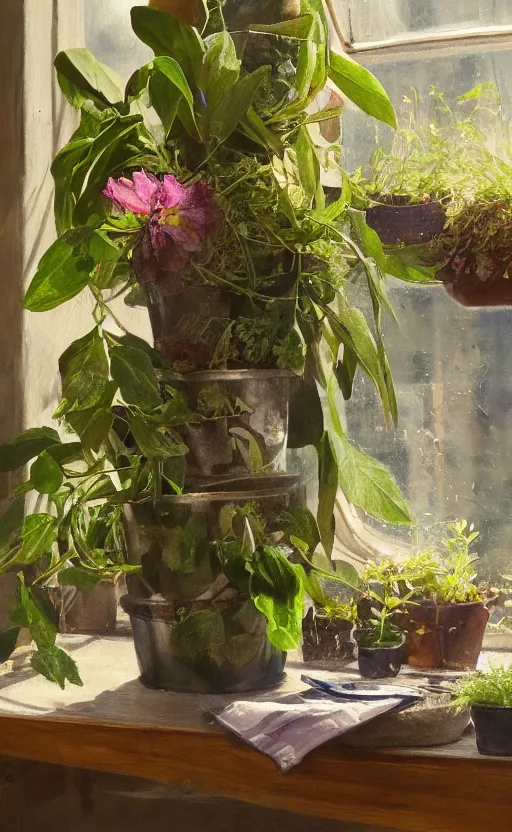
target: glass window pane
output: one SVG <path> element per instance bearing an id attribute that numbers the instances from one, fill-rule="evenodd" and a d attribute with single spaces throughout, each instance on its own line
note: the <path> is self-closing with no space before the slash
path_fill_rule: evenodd
<path id="1" fill-rule="evenodd" d="M 152 51 L 134 36 L 130 23 L 130 9 L 135 5 L 134 0 L 85 0 L 85 16 L 86 46 L 99 60 L 115 69 L 126 82 L 136 68 L 152 59 Z"/>
<path id="2" fill-rule="evenodd" d="M 486 557 L 479 568 L 482 576 L 497 581 L 500 572 L 510 572 L 512 523 L 510 508 L 512 493 L 512 308 L 463 308 L 448 296 L 443 286 L 421 287 L 389 280 L 390 295 L 400 322 L 386 322 L 386 341 L 397 390 L 400 420 L 397 432 L 384 429 L 381 408 L 370 384 L 359 375 L 353 397 L 346 407 L 347 426 L 352 437 L 368 452 L 389 465 L 411 501 L 412 507 L 424 526 L 455 517 L 468 518 L 482 533 L 477 550 Z M 397 108 L 413 84 L 425 99 L 424 119 L 428 122 L 429 88 L 433 84 L 446 94 L 448 104 L 453 105 L 457 96 L 484 81 L 496 81 L 502 97 L 502 114 L 506 122 L 512 120 L 511 49 L 494 52 L 470 52 L 457 55 L 432 51 L 426 59 L 375 62 L 370 67 L 386 87 Z M 369 128 L 370 120 L 354 111 L 345 120 L 346 162 L 350 168 L 367 163 L 374 146 L 376 129 L 384 146 L 391 137 L 391 129 Z M 489 136 L 502 125 L 489 121 Z"/>
<path id="3" fill-rule="evenodd" d="M 506 0 L 465 0 L 461 2 L 441 0 L 385 0 L 335 0 L 334 5 L 345 35 L 350 41 L 359 42 L 380 41 L 419 32 L 427 33 L 512 24 L 512 4 Z"/>

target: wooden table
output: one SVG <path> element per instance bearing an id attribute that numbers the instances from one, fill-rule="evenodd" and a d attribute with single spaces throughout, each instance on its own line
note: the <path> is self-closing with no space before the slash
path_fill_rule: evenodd
<path id="1" fill-rule="evenodd" d="M 512 759 L 484 758 L 477 753 L 472 733 L 452 745 L 428 749 L 366 750 L 351 749 L 335 743 L 315 751 L 293 772 L 280 775 L 272 761 L 240 743 L 211 722 L 207 709 L 219 703 L 219 697 L 191 696 L 146 690 L 139 682 L 132 641 L 127 638 L 64 637 L 64 644 L 78 661 L 84 682 L 84 688 L 71 687 L 63 692 L 22 666 L 0 675 L 0 755 L 147 778 L 173 785 L 191 794 L 230 798 L 261 806 L 282 809 L 308 815 L 369 824 L 414 832 L 481 832 L 487 828 L 495 832 L 512 832 Z M 297 690 L 300 685 L 300 663 L 291 661 L 284 690 Z"/>

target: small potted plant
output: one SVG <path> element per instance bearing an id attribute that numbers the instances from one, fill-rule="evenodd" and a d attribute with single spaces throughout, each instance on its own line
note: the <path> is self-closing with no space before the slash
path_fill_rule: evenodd
<path id="1" fill-rule="evenodd" d="M 397 566 L 399 580 L 414 602 L 409 605 L 407 628 L 407 651 L 409 665 L 423 669 L 441 668 L 455 670 L 467 670 L 475 668 L 481 650 L 484 633 L 489 617 L 489 604 L 492 599 L 492 592 L 486 587 L 480 587 L 476 581 L 475 563 L 479 557 L 469 551 L 478 534 L 463 520 L 446 524 L 441 534 L 433 535 L 430 547 L 413 555 L 406 561 Z"/>
<path id="2" fill-rule="evenodd" d="M 426 123 L 417 115 L 421 102 L 417 94 L 405 99 L 406 105 L 390 154 L 378 149 L 374 156 L 371 180 L 364 185 L 372 204 L 367 211 L 367 221 L 379 234 L 384 243 L 395 246 L 425 244 L 415 255 L 432 266 L 448 293 L 463 306 L 491 306 L 512 304 L 512 291 L 508 271 L 512 264 L 512 213 L 510 208 L 512 193 L 512 173 L 506 144 L 498 139 L 496 152 L 490 151 L 486 134 L 490 114 L 499 130 L 501 109 L 498 91 L 494 84 L 484 84 L 459 96 L 453 109 L 449 107 L 443 94 L 433 88 L 430 93 L 431 114 Z"/>
<path id="3" fill-rule="evenodd" d="M 455 705 L 462 708 L 470 706 L 472 720 L 475 728 L 477 745 L 480 754 L 491 756 L 512 756 L 512 668 L 495 667 L 488 670 L 475 672 L 460 680 L 454 687 Z"/>
<path id="4" fill-rule="evenodd" d="M 351 636 L 357 616 L 357 608 L 351 597 L 346 600 L 333 598 L 327 589 L 328 581 L 322 582 L 313 570 L 305 579 L 305 590 L 312 603 L 303 621 L 302 630 L 303 634 L 302 649 L 304 662 L 323 669 L 332 670 L 344 666 L 354 659 L 354 646 Z"/>

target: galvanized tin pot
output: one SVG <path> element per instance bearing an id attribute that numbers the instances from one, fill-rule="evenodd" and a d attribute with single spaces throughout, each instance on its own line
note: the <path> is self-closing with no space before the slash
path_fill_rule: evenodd
<path id="1" fill-rule="evenodd" d="M 192 411 L 202 412 L 206 402 L 219 403 L 218 416 L 213 407 L 208 412 L 205 420 L 187 425 L 185 439 L 190 449 L 187 459 L 187 474 L 189 481 L 220 477 L 234 477 L 260 474 L 265 475 L 286 471 L 286 450 L 287 446 L 291 373 L 277 370 L 218 370 L 191 373 L 184 377 L 182 382 Z"/>
<path id="2" fill-rule="evenodd" d="M 266 619 L 255 608 L 251 600 L 237 596 L 225 602 L 197 602 L 185 604 L 180 601 L 172 602 L 157 598 L 136 600 L 124 595 L 120 603 L 130 617 L 142 683 L 151 688 L 193 693 L 238 693 L 261 690 L 276 686 L 283 678 L 286 655 L 272 646 L 266 635 Z"/>

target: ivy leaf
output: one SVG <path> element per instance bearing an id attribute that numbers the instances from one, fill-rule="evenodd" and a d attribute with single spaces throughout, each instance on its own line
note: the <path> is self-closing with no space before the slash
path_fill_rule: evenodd
<path id="1" fill-rule="evenodd" d="M 283 530 L 288 537 L 292 536 L 304 542 L 307 546 L 309 552 L 314 552 L 320 542 L 320 535 L 317 522 L 313 514 L 309 509 L 300 507 L 291 507 L 287 509 L 282 518 Z"/>
<path id="2" fill-rule="evenodd" d="M 181 66 L 189 84 L 193 84 L 199 76 L 203 55 L 203 44 L 198 32 L 192 27 L 186 25 L 170 14 L 143 6 L 136 6 L 131 9 L 131 20 L 133 30 L 139 39 L 150 47 L 156 56 L 170 56 Z"/>
<path id="3" fill-rule="evenodd" d="M 340 439 L 343 452 L 339 461 L 339 483 L 348 501 L 357 506 L 375 519 L 395 525 L 410 525 L 414 522 L 414 518 L 409 507 L 398 486 L 387 467 L 358 449 L 343 436 Z"/>
<path id="4" fill-rule="evenodd" d="M 15 650 L 21 627 L 15 626 L 0 633 L 0 664 L 5 663 L 10 657 Z"/>
<path id="5" fill-rule="evenodd" d="M 16 436 L 0 447 L 0 472 L 5 472 L 13 470 L 23 466 L 32 459 L 39 455 L 43 451 L 52 446 L 60 443 L 60 437 L 55 429 L 48 427 L 43 427 L 39 428 L 31 428 Z"/>
<path id="6" fill-rule="evenodd" d="M 84 245 L 92 233 L 92 228 L 81 228 L 67 231 L 51 245 L 39 263 L 38 269 L 29 286 L 24 299 L 24 309 L 35 312 L 42 312 L 50 310 L 73 298 L 87 286 L 94 264 L 93 259 L 84 251 Z"/>
<path id="7" fill-rule="evenodd" d="M 46 615 L 44 609 L 37 603 L 32 596 L 31 590 L 25 586 L 24 581 L 22 581 L 20 589 L 20 601 L 21 607 L 28 623 L 31 635 L 39 650 L 44 650 L 52 647 L 55 643 L 57 632 L 57 628 L 53 620 Z"/>
<path id="8" fill-rule="evenodd" d="M 147 423 L 142 416 L 132 415 L 129 420 L 129 428 L 141 453 L 150 459 L 166 459 L 185 455 L 189 449 L 183 442 L 180 436 L 173 430 L 164 426 L 156 427 Z"/>
<path id="9" fill-rule="evenodd" d="M 0 518 L 0 550 L 8 546 L 11 541 L 20 534 L 24 521 L 25 499 L 25 495 L 20 495 L 12 500 L 6 510 Z"/>
<path id="10" fill-rule="evenodd" d="M 63 474 L 58 464 L 47 451 L 43 451 L 32 465 L 30 471 L 30 478 L 33 488 L 41 494 L 53 494 L 59 490 L 63 481 Z"/>
<path id="11" fill-rule="evenodd" d="M 397 125 L 395 112 L 390 100 L 382 85 L 370 71 L 346 56 L 330 51 L 328 74 L 330 78 L 339 89 L 364 112 L 396 129 Z"/>
<path id="12" fill-rule="evenodd" d="M 328 432 L 324 432 L 318 449 L 319 489 L 319 498 L 317 514 L 318 526 L 322 545 L 326 554 L 330 557 L 333 549 L 335 532 L 334 508 L 338 487 L 338 463 L 335 450 Z"/>
<path id="13" fill-rule="evenodd" d="M 147 353 L 137 348 L 129 346 L 120 346 L 109 349 L 112 376 L 118 385 L 122 396 L 125 402 L 143 409 L 151 410 L 159 406 L 162 402 L 158 381 L 155 370 Z"/>
<path id="14" fill-rule="evenodd" d="M 16 556 L 16 562 L 20 564 L 30 564 L 35 562 L 42 556 L 51 552 L 52 547 L 56 541 L 58 536 L 58 522 L 56 517 L 48 514 L 32 514 L 25 518 L 21 532 L 21 538 L 22 544 Z"/>
<path id="15" fill-rule="evenodd" d="M 60 586 L 72 586 L 86 593 L 90 592 L 102 578 L 101 572 L 96 572 L 79 567 L 71 566 L 61 571 L 58 576 Z"/>
<path id="16" fill-rule="evenodd" d="M 174 624 L 171 636 L 171 647 L 174 654 L 187 658 L 194 657 L 201 653 L 212 652 L 225 643 L 226 637 L 223 619 L 220 613 L 215 610 L 199 610 L 188 615 L 181 621 Z"/>
<path id="17" fill-rule="evenodd" d="M 55 59 L 54 64 L 58 74 L 59 83 L 62 90 L 72 105 L 79 109 L 88 98 L 101 107 L 117 106 L 118 110 L 122 105 L 124 98 L 121 79 L 114 71 L 104 64 L 100 63 L 89 50 L 82 48 L 73 48 L 59 53 Z"/>
<path id="18" fill-rule="evenodd" d="M 105 347 L 99 328 L 95 327 L 92 331 L 71 344 L 62 355 L 59 360 L 59 366 L 62 382 L 62 402 L 57 411 L 56 416 L 60 416 L 74 411 L 82 411 L 100 404 L 104 398 L 109 379 L 109 370 Z"/>
<path id="19" fill-rule="evenodd" d="M 60 688 L 64 690 L 66 681 L 78 686 L 84 686 L 79 674 L 77 666 L 73 659 L 64 651 L 57 647 L 53 646 L 46 649 L 40 649 L 31 657 L 31 665 L 34 670 L 50 681 L 58 684 Z"/>

